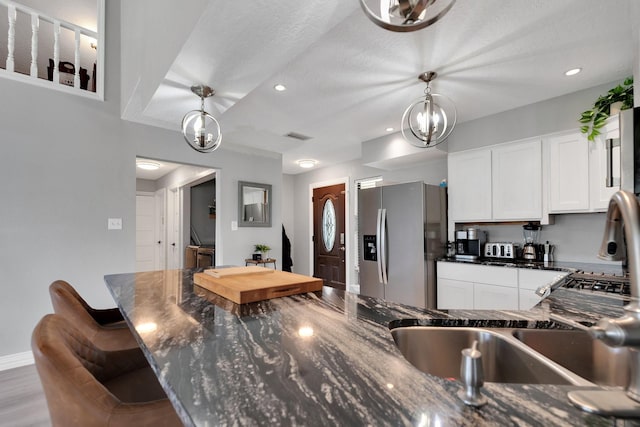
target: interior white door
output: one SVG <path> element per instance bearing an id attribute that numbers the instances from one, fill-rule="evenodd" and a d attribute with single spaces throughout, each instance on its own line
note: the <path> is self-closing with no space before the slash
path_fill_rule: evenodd
<path id="1" fill-rule="evenodd" d="M 154 196 L 155 202 L 155 215 L 154 219 L 155 239 L 155 269 L 158 270 L 166 268 L 166 245 L 167 238 L 166 215 L 166 189 L 164 188 L 155 192 Z"/>
<path id="2" fill-rule="evenodd" d="M 178 188 L 169 189 L 168 197 L 167 212 L 168 223 L 167 256 L 167 269 L 176 269 L 180 268 L 180 249 L 181 245 L 180 241 L 181 213 L 180 197 Z"/>
<path id="3" fill-rule="evenodd" d="M 155 238 L 155 197 L 152 195 L 136 195 L 136 271 L 150 271 L 156 269 L 156 248 L 157 244 Z"/>

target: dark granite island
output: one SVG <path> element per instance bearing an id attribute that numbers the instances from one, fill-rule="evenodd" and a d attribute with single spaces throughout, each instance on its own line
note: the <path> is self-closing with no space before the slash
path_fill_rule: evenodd
<path id="1" fill-rule="evenodd" d="M 105 281 L 130 327 L 135 330 L 140 344 L 183 421 L 187 426 L 264 425 L 480 426 L 513 425 L 526 426 L 611 425 L 610 419 L 589 415 L 574 408 L 566 397 L 567 391 L 578 387 L 566 386 L 486 383 L 483 391 L 490 403 L 478 410 L 465 406 L 456 395 L 463 388 L 460 382 L 424 374 L 407 362 L 395 345 L 388 325 L 468 323 L 468 319 L 484 319 L 534 327 L 544 325 L 549 310 L 572 316 L 589 311 L 574 300 L 563 313 L 562 300 L 576 298 L 568 291 L 558 290 L 547 299 L 543 309 L 526 312 L 442 312 L 416 309 L 326 288 L 321 292 L 282 298 L 240 306 L 193 285 L 192 275 L 195 270 L 175 270 L 106 276 Z M 555 293 L 568 293 L 554 302 Z M 486 323 L 473 321 L 475 327 Z"/>

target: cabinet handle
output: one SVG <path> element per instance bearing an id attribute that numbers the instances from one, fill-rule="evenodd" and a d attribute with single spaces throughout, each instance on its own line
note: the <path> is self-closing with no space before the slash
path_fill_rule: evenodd
<path id="1" fill-rule="evenodd" d="M 157 243 L 157 244 L 161 244 L 161 243 L 160 239 Z"/>
<path id="2" fill-rule="evenodd" d="M 615 183 L 614 184 L 613 169 L 613 148 L 620 146 L 620 139 L 606 139 L 605 144 L 606 142 L 606 180 L 605 184 L 607 188 L 614 187 Z"/>

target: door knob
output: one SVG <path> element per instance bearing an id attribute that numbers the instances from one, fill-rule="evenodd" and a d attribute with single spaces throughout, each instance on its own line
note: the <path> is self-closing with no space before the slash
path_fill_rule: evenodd
<path id="1" fill-rule="evenodd" d="M 345 250 L 346 252 L 346 248 L 343 246 L 339 248 L 340 250 L 344 252 Z"/>

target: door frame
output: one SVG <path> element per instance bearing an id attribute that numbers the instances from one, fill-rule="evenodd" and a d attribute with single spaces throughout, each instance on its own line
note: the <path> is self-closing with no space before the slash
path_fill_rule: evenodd
<path id="1" fill-rule="evenodd" d="M 347 291 L 351 285 L 352 268 L 351 237 L 350 195 L 351 191 L 349 185 L 350 179 L 349 176 L 320 182 L 310 183 L 308 193 L 308 204 L 309 217 L 308 228 L 309 232 L 308 236 L 309 248 L 309 265 L 310 275 L 313 276 L 314 272 L 314 256 L 313 233 L 314 228 L 313 217 L 313 205 L 312 198 L 314 189 L 339 184 L 344 184 L 345 190 L 345 204 L 344 208 L 345 222 L 345 284 Z"/>

